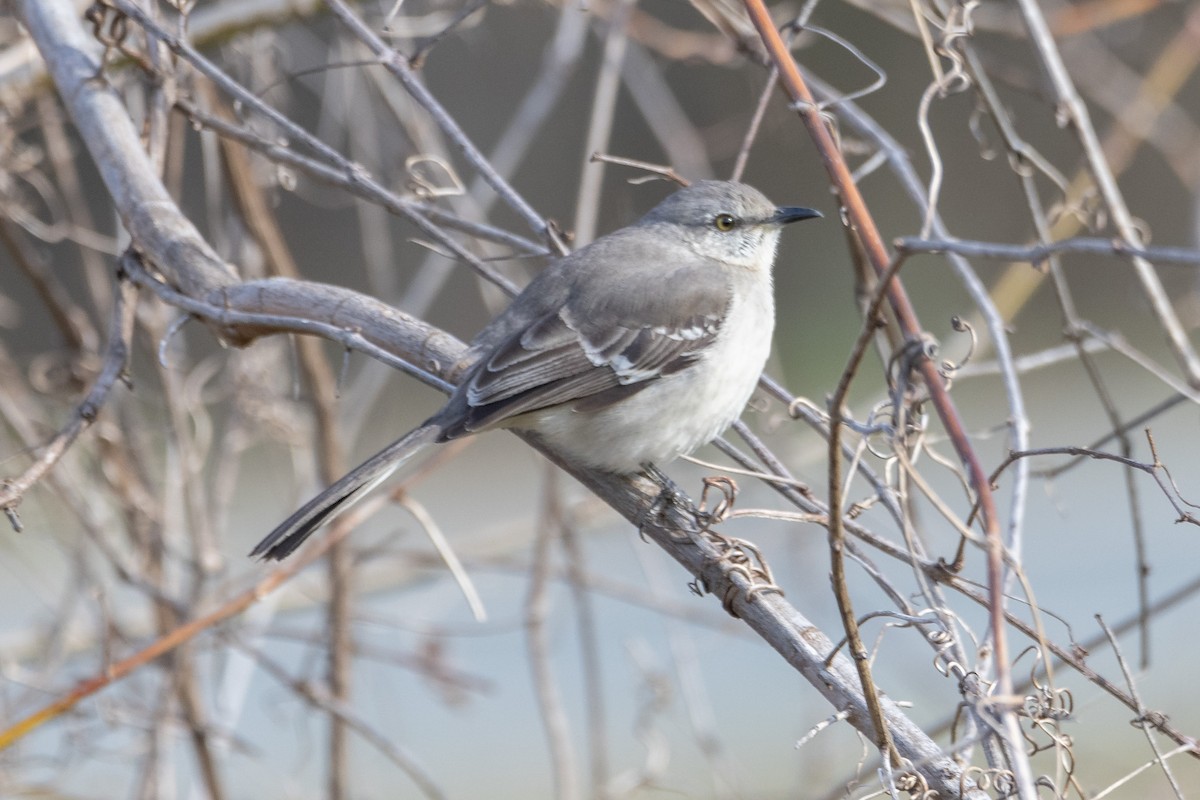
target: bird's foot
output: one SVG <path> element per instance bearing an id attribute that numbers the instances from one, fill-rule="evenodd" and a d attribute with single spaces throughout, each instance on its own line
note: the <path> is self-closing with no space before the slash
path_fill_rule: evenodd
<path id="1" fill-rule="evenodd" d="M 689 496 L 664 473 L 651 463 L 645 463 L 642 472 L 659 488 L 659 492 L 644 513 L 639 529 L 644 534 L 645 527 L 652 523 L 662 523 L 669 512 L 674 509 L 695 520 L 697 526 L 701 531 L 706 530 L 714 520 L 714 516 L 695 504 Z"/>

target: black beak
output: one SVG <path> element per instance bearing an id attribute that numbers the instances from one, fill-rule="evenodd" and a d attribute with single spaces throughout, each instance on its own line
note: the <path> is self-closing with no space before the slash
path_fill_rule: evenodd
<path id="1" fill-rule="evenodd" d="M 799 207 L 786 206 L 777 208 L 775 213 L 766 221 L 780 225 L 802 220 L 814 218 L 821 218 L 823 215 L 817 210 L 805 207 Z"/>

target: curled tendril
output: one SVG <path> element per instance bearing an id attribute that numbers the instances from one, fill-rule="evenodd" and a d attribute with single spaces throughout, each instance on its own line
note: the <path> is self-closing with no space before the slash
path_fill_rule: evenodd
<path id="1" fill-rule="evenodd" d="M 967 779 L 972 779 L 979 789 L 986 791 L 993 791 L 999 796 L 1004 797 L 1014 794 L 1016 788 L 1015 777 L 1011 770 L 994 768 L 987 768 L 976 766 L 970 766 L 963 770 L 960 782 L 965 791 Z"/>
<path id="2" fill-rule="evenodd" d="M 84 18 L 92 24 L 93 37 L 104 47 L 104 54 L 100 61 L 101 74 L 112 52 L 119 52 L 150 75 L 156 71 L 143 52 L 128 43 L 129 31 L 129 18 L 106 0 L 96 0 L 85 12 Z"/>
<path id="3" fill-rule="evenodd" d="M 896 437 L 896 416 L 894 407 L 890 400 L 884 400 L 877 403 L 871 410 L 867 418 L 867 425 L 883 435 L 866 435 L 864 442 L 869 452 L 878 458 L 885 461 L 893 457 L 893 443 Z"/>
<path id="4" fill-rule="evenodd" d="M 465 187 L 460 177 L 448 162 L 438 157 L 426 155 L 413 155 L 406 159 L 405 166 L 410 190 L 422 200 L 430 200 L 443 197 L 460 196 L 465 193 Z"/>
<path id="5" fill-rule="evenodd" d="M 728 518 L 734 507 L 738 491 L 737 483 L 726 475 L 704 478 L 700 506 L 695 513 L 700 528 L 699 535 L 717 551 L 710 561 L 720 566 L 724 571 L 741 575 L 747 583 L 745 599 L 748 603 L 764 593 L 784 593 L 776 584 L 769 566 L 760 549 L 749 541 L 725 535 L 713 530 L 712 526 Z M 731 616 L 737 616 L 733 605 L 740 587 L 731 581 L 722 593 L 722 605 Z M 698 596 L 710 593 L 714 588 L 701 576 L 688 584 L 689 589 Z M 710 502 L 710 493 L 717 494 L 716 503 Z"/>
<path id="6" fill-rule="evenodd" d="M 796 34 L 807 32 L 826 39 L 845 50 L 874 74 L 875 79 L 867 86 L 818 104 L 815 108 L 828 118 L 830 116 L 824 113 L 840 104 L 853 101 L 874 93 L 885 87 L 888 81 L 888 76 L 885 70 L 850 41 L 827 29 L 807 24 L 805 19 L 806 15 L 802 14 L 788 26 L 788 30 Z M 802 111 L 807 109 L 798 108 L 793 103 L 793 110 Z"/>
<path id="7" fill-rule="evenodd" d="M 885 766 L 879 770 L 881 782 L 885 786 L 893 787 L 898 790 L 917 800 L 938 800 L 940 796 L 939 792 L 931 788 L 926 777 L 914 767 L 913 762 L 909 759 L 902 759 L 900 763 L 889 770 L 885 759 Z"/>
<path id="8" fill-rule="evenodd" d="M 978 337 L 973 327 L 955 314 L 951 320 L 951 327 L 955 332 L 968 334 L 970 341 L 967 353 L 957 363 L 944 358 L 939 365 L 939 372 L 948 383 L 952 378 L 953 374 L 968 364 L 974 354 L 978 344 Z"/>
<path id="9" fill-rule="evenodd" d="M 977 101 L 969 115 L 967 124 L 969 131 L 979 147 L 979 157 L 985 161 L 994 161 L 1001 151 L 991 142 L 991 133 L 989 127 L 983 123 L 988 114 L 987 110 L 981 101 Z"/>
<path id="10" fill-rule="evenodd" d="M 734 537 L 728 537 L 706 529 L 703 533 L 706 539 L 717 548 L 718 552 L 714 559 L 718 564 L 722 564 L 727 571 L 741 575 L 747 581 L 746 600 L 751 602 L 760 595 L 767 593 L 783 594 L 782 590 L 774 581 L 770 568 L 758 547 L 751 542 Z M 733 608 L 733 602 L 736 597 L 737 586 L 731 583 L 725 591 L 721 601 L 725 609 L 731 616 L 738 616 Z"/>
<path id="11" fill-rule="evenodd" d="M 899 392 L 901 387 L 909 386 L 910 376 L 916 369 L 918 364 L 922 361 L 936 358 L 939 351 L 939 345 L 936 339 L 928 334 L 924 334 L 919 338 L 910 340 L 892 354 L 888 364 L 887 373 L 890 387 L 894 392 Z"/>
<path id="12" fill-rule="evenodd" d="M 738 491 L 737 483 L 731 478 L 727 476 L 713 476 L 704 478 L 699 510 L 702 515 L 705 527 L 722 522 L 727 519 L 734 506 Z M 709 512 L 708 509 L 710 492 L 714 492 L 720 497 Z"/>

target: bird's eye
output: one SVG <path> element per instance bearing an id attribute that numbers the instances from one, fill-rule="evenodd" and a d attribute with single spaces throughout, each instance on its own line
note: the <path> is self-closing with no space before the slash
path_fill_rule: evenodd
<path id="1" fill-rule="evenodd" d="M 716 216 L 713 220 L 713 224 L 716 229 L 720 231 L 725 232 L 732 230 L 737 224 L 737 219 L 731 214 L 723 213 Z"/>

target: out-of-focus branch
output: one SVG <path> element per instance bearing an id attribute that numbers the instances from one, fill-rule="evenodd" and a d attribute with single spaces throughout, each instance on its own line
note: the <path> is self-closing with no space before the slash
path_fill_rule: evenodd
<path id="1" fill-rule="evenodd" d="M 196 616 L 133 654 L 107 664 L 101 672 L 81 682 L 58 699 L 35 712 L 13 723 L 0 732 L 0 750 L 6 749 L 37 728 L 67 712 L 89 697 L 189 642 L 198 635 L 244 612 L 299 572 L 325 555 L 328 549 L 354 529 L 354 522 L 369 515 L 372 510 L 370 503 L 365 503 L 345 514 L 344 522 L 289 563 L 272 571 L 247 590 L 236 595 L 215 609 Z"/>
<path id="2" fill-rule="evenodd" d="M 1040 8 L 1034 0 L 1018 0 L 1018 5 L 1036 52 L 1049 77 L 1055 94 L 1057 113 L 1064 115 L 1076 132 L 1090 171 L 1120 236 L 1131 247 L 1142 247 L 1142 238 L 1105 156 L 1085 103 L 1077 93 Z M 1200 360 L 1175 312 L 1170 300 L 1152 265 L 1146 259 L 1135 256 L 1132 260 L 1135 272 L 1173 352 L 1192 387 L 1200 386 Z"/>
<path id="3" fill-rule="evenodd" d="M 296 279 L 302 277 L 283 232 L 261 188 L 254 179 L 253 165 L 245 148 L 234 140 L 221 139 L 228 181 L 243 218 L 262 248 L 270 274 Z M 337 420 L 337 378 L 324 353 L 321 342 L 316 338 L 304 336 L 296 340 L 300 368 L 310 393 L 317 435 L 316 459 L 321 480 L 325 485 L 331 484 L 347 471 L 346 451 Z M 330 601 L 327 615 L 329 634 L 327 649 L 329 691 L 336 703 L 346 704 L 350 694 L 351 659 L 353 652 L 351 629 L 352 588 L 350 555 L 340 542 L 330 548 L 327 568 L 330 582 Z M 346 796 L 347 724 L 340 714 L 330 714 L 328 796 L 335 800 Z M 222 106 L 208 83 L 209 95 L 206 99 L 217 108 L 220 116 L 229 119 L 233 114 Z"/>
<path id="4" fill-rule="evenodd" d="M 29 245 L 22 230 L 7 217 L 0 220 L 0 243 L 18 269 L 23 273 L 36 290 L 43 305 L 69 347 L 77 353 L 88 347 L 95 348 L 98 334 L 87 315 L 72 303 L 60 278 Z"/>
<path id="5" fill-rule="evenodd" d="M 1015 261 L 1038 266 L 1057 254 L 1070 253 L 1118 257 L 1139 257 L 1154 261 L 1200 266 L 1200 250 L 1192 248 L 1168 246 L 1132 247 L 1120 240 L 1089 237 L 1076 237 L 1044 244 L 1024 245 L 954 239 L 924 239 L 913 237 L 900 237 L 892 243 L 897 250 L 910 253 L 955 253 L 969 257 Z"/>
<path id="6" fill-rule="evenodd" d="M 273 162 L 295 167 L 316 179 L 379 205 L 391 212 L 413 220 L 427 233 L 437 232 L 433 239 L 453 256 L 468 263 L 482 276 L 509 294 L 515 294 L 518 287 L 462 247 L 433 224 L 513 247 L 523 253 L 535 255 L 549 254 L 548 250 L 534 242 L 491 225 L 463 219 L 447 211 L 400 196 L 367 175 L 342 156 L 334 166 L 297 152 L 286 145 L 205 111 L 186 98 L 179 98 L 177 105 L 194 123 L 217 133 L 222 137 L 235 140 L 262 154 Z"/>
<path id="7" fill-rule="evenodd" d="M 1129 90 L 1119 90 L 1120 106 L 1109 109 L 1120 122 L 1110 128 L 1102 143 L 1105 159 L 1114 174 L 1119 175 L 1126 172 L 1143 145 L 1159 131 L 1169 131 L 1185 145 L 1179 148 L 1190 154 L 1191 167 L 1176 167 L 1182 181 L 1192 181 L 1196 172 L 1195 136 L 1183 130 L 1187 115 L 1171 101 L 1181 91 L 1200 63 L 1200 6 L 1195 6 L 1178 32 L 1157 56 L 1154 64 L 1142 78 L 1137 78 L 1136 93 L 1131 99 Z M 1005 319 L 1013 320 L 1043 282 L 1045 273 L 1028 271 L 1021 262 L 1010 265 L 994 285 L 993 296 Z M 1084 167 L 1072 179 L 1062 201 L 1068 208 L 1080 205 L 1092 184 Z M 1062 214 L 1053 224 L 1052 233 L 1055 238 L 1064 239 L 1077 233 L 1085 220 L 1075 214 Z M 1164 260 L 1146 254 L 1149 261 Z M 1086 71 L 1075 70 L 1077 75 L 1086 75 Z"/>
<path id="8" fill-rule="evenodd" d="M 121 280 L 116 288 L 108 341 L 102 367 L 91 388 L 59 433 L 43 446 L 33 464 L 17 477 L 0 482 L 0 509 L 5 513 L 16 530 L 22 530 L 15 508 L 26 492 L 49 472 L 83 431 L 90 427 L 105 402 L 112 387 L 123 377 L 127 365 L 135 315 L 137 290 L 132 284 Z"/>
<path id="9" fill-rule="evenodd" d="M 312 706 L 339 720 L 341 724 L 357 733 L 409 776 L 425 796 L 437 800 L 446 797 L 446 793 L 413 755 L 397 742 L 382 733 L 346 702 L 319 685 L 292 677 L 285 668 L 262 652 L 242 643 L 237 643 L 239 647 L 252 655 L 257 665 L 307 703 Z"/>
<path id="10" fill-rule="evenodd" d="M 544 237 L 565 254 L 565 250 L 550 224 L 520 197 L 488 161 L 443 107 L 416 76 L 405 58 L 381 39 L 357 17 L 342 0 L 327 0 L 330 9 L 339 20 L 379 58 L 382 65 L 398 78 L 415 100 L 428 112 L 463 155 L 488 183 L 532 229 Z"/>
<path id="11" fill-rule="evenodd" d="M 226 39 L 238 33 L 248 33 L 258 28 L 276 25 L 294 18 L 309 16 L 319 11 L 323 5 L 322 0 L 216 0 L 200 4 L 189 13 L 188 30 L 193 42 L 199 45 Z M 0 88 L 7 97 L 25 97 L 34 92 L 48 87 L 46 62 L 39 57 L 38 50 L 29 39 L 23 38 L 0 51 Z M 75 0 L 74 4 L 80 16 L 90 0 Z"/>

